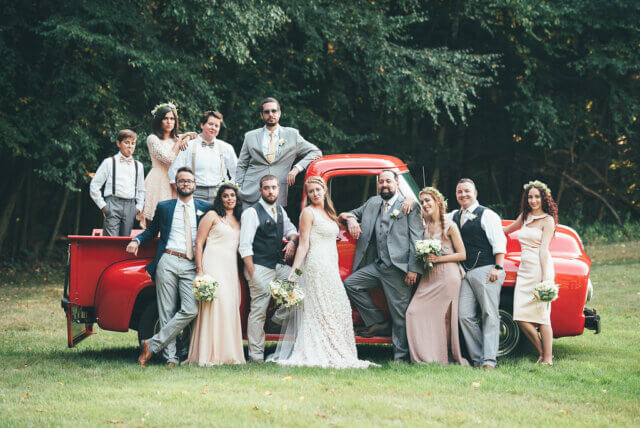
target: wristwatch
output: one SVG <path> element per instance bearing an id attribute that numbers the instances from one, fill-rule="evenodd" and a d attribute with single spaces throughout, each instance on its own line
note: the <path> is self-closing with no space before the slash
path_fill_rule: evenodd
<path id="1" fill-rule="evenodd" d="M 497 264 L 493 267 L 498 270 L 503 270 L 503 266 L 497 265 Z"/>

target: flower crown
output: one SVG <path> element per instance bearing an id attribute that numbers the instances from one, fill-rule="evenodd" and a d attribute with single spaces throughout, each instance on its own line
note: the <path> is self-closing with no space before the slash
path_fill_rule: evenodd
<path id="1" fill-rule="evenodd" d="M 443 209 L 446 213 L 447 209 L 447 205 L 448 205 L 447 201 L 440 191 L 434 187 L 424 187 L 420 192 L 420 193 L 427 192 L 433 193 L 442 203 L 443 207 Z"/>
<path id="2" fill-rule="evenodd" d="M 160 109 L 166 107 L 167 107 L 175 111 L 177 110 L 177 109 L 174 103 L 170 102 L 165 102 L 167 103 L 162 103 L 157 105 L 151 110 L 151 114 L 155 116 L 156 112 Z"/>
<path id="3" fill-rule="evenodd" d="M 538 180 L 534 180 L 536 181 L 531 181 L 526 184 L 523 186 L 524 190 L 528 190 L 532 187 L 536 187 L 536 188 L 545 190 L 547 194 L 551 195 L 551 191 L 548 186 L 544 183 Z"/>
<path id="4" fill-rule="evenodd" d="M 232 187 L 236 190 L 236 194 L 239 190 L 239 186 L 234 182 L 232 181 L 224 181 L 218 188 L 216 193 L 216 197 L 218 196 L 221 190 L 223 185 L 227 185 Z"/>

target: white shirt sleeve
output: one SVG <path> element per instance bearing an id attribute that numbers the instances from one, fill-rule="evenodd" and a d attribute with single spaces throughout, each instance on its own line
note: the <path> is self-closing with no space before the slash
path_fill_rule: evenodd
<path id="1" fill-rule="evenodd" d="M 481 227 L 485 232 L 488 240 L 492 247 L 494 255 L 499 254 L 506 254 L 507 239 L 503 231 L 500 217 L 493 211 L 485 208 L 481 220 Z"/>
<path id="2" fill-rule="evenodd" d="M 295 226 L 290 220 L 286 212 L 283 207 L 282 211 L 283 213 L 283 227 L 284 237 L 288 239 L 293 235 L 298 235 L 298 232 Z"/>
<path id="3" fill-rule="evenodd" d="M 169 180 L 170 184 L 175 184 L 175 178 L 177 171 L 180 167 L 187 166 L 192 167 L 186 163 L 191 160 L 191 144 L 189 144 L 186 150 L 180 151 L 174 162 L 171 165 L 168 170 Z"/>
<path id="4" fill-rule="evenodd" d="M 102 195 L 101 189 L 105 184 L 110 174 L 110 169 L 109 163 L 111 160 L 111 158 L 106 158 L 100 165 L 90 183 L 90 195 L 93 200 L 101 211 L 106 205 L 106 203 Z M 143 182 L 144 185 L 144 179 Z"/>
<path id="5" fill-rule="evenodd" d="M 136 209 L 141 212 L 142 212 L 144 205 L 145 192 L 144 177 L 144 168 L 142 163 L 138 161 L 134 161 L 138 163 L 138 175 L 137 179 L 136 200 Z"/>
<path id="6" fill-rule="evenodd" d="M 236 171 L 238 159 L 236 155 L 235 151 L 231 145 L 227 145 L 225 148 L 225 154 L 224 159 L 225 163 L 225 167 L 228 171 L 230 176 L 230 180 L 235 183 L 236 181 Z M 224 175 L 223 180 L 227 179 L 226 175 L 227 171 L 221 171 L 222 175 Z"/>
<path id="7" fill-rule="evenodd" d="M 241 228 L 239 246 L 238 250 L 241 257 L 242 258 L 253 255 L 253 241 L 259 225 L 259 219 L 256 211 L 252 206 L 243 212 L 241 218 Z"/>

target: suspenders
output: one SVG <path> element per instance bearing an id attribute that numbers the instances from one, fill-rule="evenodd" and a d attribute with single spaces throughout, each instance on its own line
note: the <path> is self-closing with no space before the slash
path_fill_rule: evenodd
<path id="1" fill-rule="evenodd" d="M 230 175 L 229 175 L 224 163 L 223 154 L 220 145 L 218 145 L 218 149 L 220 157 L 220 174 L 222 182 L 221 184 L 227 181 L 227 177 L 228 175 L 230 180 Z M 196 166 L 196 153 L 198 149 L 199 144 L 195 143 L 193 147 L 192 154 L 191 165 L 192 163 L 192 170 L 195 176 Z"/>
<path id="2" fill-rule="evenodd" d="M 116 155 L 112 157 L 112 196 L 116 196 L 116 159 L 117 155 Z M 137 192 L 138 172 L 138 161 L 134 160 L 133 160 L 135 169 L 134 200 L 137 196 Z"/>

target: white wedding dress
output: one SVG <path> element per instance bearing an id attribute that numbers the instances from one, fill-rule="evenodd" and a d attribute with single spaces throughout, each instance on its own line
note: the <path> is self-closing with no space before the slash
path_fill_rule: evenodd
<path id="1" fill-rule="evenodd" d="M 366 368 L 375 364 L 367 361 L 359 360 L 357 356 L 350 303 L 340 277 L 336 241 L 339 229 L 337 224 L 321 215 L 312 208 L 314 220 L 310 233 L 310 247 L 303 266 L 299 282 L 304 294 L 302 305 L 293 310 L 287 326 L 283 326 L 283 339 L 279 342 L 277 350 L 266 360 L 289 366 L 305 366 L 342 369 L 355 368 Z"/>

